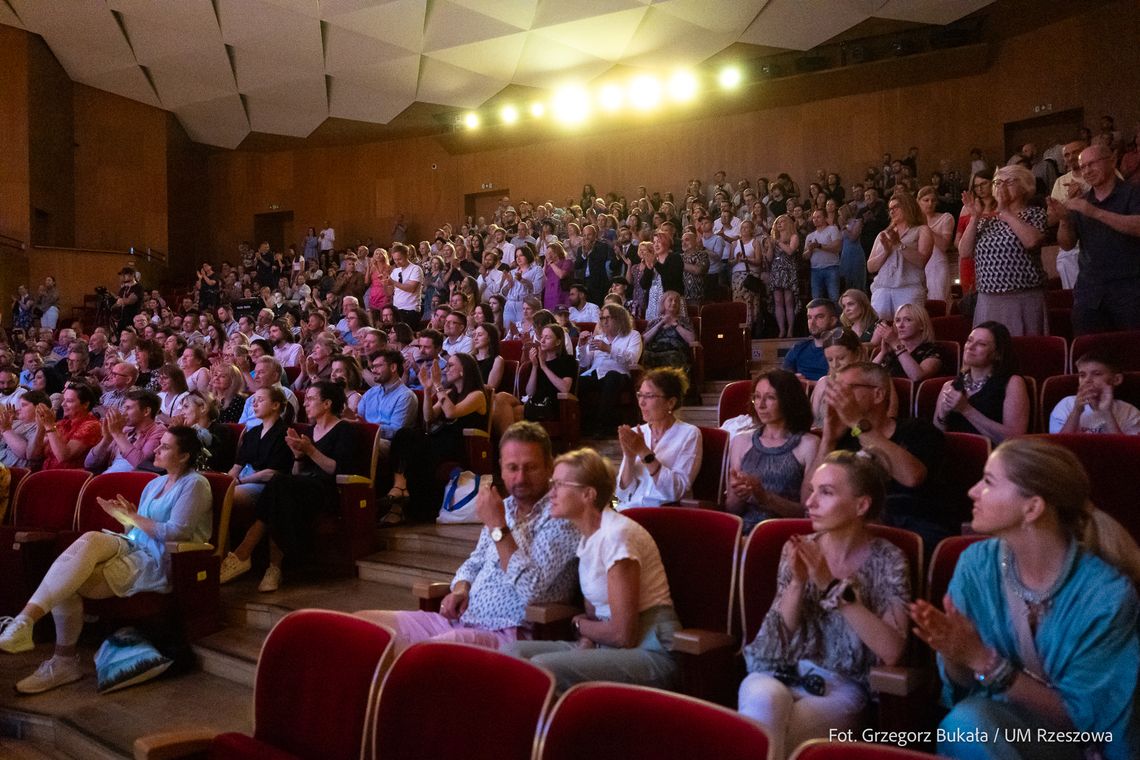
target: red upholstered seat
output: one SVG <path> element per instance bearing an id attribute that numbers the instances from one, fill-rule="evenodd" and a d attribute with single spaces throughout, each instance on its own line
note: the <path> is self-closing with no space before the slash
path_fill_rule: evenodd
<path id="1" fill-rule="evenodd" d="M 523 356 L 523 341 L 519 340 L 502 340 L 499 345 L 499 354 L 506 360 L 522 361 Z"/>
<path id="2" fill-rule="evenodd" d="M 749 413 L 749 409 L 752 403 L 752 394 L 755 383 L 751 380 L 739 380 L 727 384 L 722 390 L 718 405 L 718 425 L 723 425 L 727 420 L 740 415 Z"/>
<path id="3" fill-rule="evenodd" d="M 947 316 L 948 312 L 948 306 L 946 301 L 937 299 L 926 299 L 924 306 L 930 317 L 940 317 Z"/>
<path id="4" fill-rule="evenodd" d="M 390 646 L 391 634 L 387 629 L 348 614 L 322 610 L 301 610 L 287 615 L 272 629 L 263 646 L 258 664 L 254 694 L 254 737 L 223 733 L 215 738 L 209 754 L 213 758 L 312 758 L 322 760 L 359 760 L 365 745 L 365 732 L 373 706 L 382 661 Z"/>
<path id="5" fill-rule="evenodd" d="M 692 486 L 692 494 L 694 499 L 713 504 L 720 504 L 724 503 L 726 460 L 729 438 L 727 431 L 716 428 L 699 427 L 702 444 L 702 462 Z"/>
<path id="6" fill-rule="evenodd" d="M 138 506 L 144 487 L 158 475 L 152 472 L 140 472 L 132 471 L 100 474 L 86 482 L 79 496 L 79 501 L 75 521 L 75 530 L 80 534 L 90 531 L 109 530 L 116 532 L 124 532 L 123 526 L 110 517 L 98 504 L 98 498 L 115 499 L 119 494 L 132 504 Z"/>
<path id="7" fill-rule="evenodd" d="M 1019 373 L 1033 377 L 1039 385 L 1049 376 L 1065 374 L 1067 365 L 1068 345 L 1063 337 L 1054 336 L 1015 336 L 1011 339 Z"/>
<path id="8" fill-rule="evenodd" d="M 969 490 L 982 479 L 985 465 L 991 450 L 991 442 L 983 436 L 970 433 L 946 432 L 945 437 L 945 446 L 943 476 L 946 487 L 946 508 L 966 518 L 970 513 L 972 503 L 968 495 Z"/>
<path id="9" fill-rule="evenodd" d="M 914 384 L 909 378 L 903 378 L 893 377 L 892 382 L 897 400 L 897 419 L 907 419 L 911 417 L 913 413 L 914 401 Z"/>
<path id="10" fill-rule="evenodd" d="M 1140 330 L 1105 333 L 1077 336 L 1072 341 L 1069 366 L 1071 370 L 1075 369 L 1075 361 L 1088 351 L 1095 349 L 1115 358 L 1121 371 L 1140 371 L 1140 338 Z"/>
<path id="11" fill-rule="evenodd" d="M 769 739 L 756 723 L 731 710 L 689 697 L 646 687 L 604 683 L 587 683 L 571 687 L 556 705 L 539 738 L 536 760 L 691 760 L 698 758 L 721 760 L 757 760 L 767 756 Z"/>
<path id="12" fill-rule="evenodd" d="M 937 756 L 918 751 L 884 745 L 853 742 L 832 742 L 825 740 L 812 740 L 803 744 L 791 755 L 790 760 L 928 760 Z"/>
<path id="13" fill-rule="evenodd" d="M 519 360 L 504 359 L 503 372 L 499 383 L 496 388 L 497 391 L 513 393 L 516 386 L 518 372 L 520 364 Z"/>
<path id="14" fill-rule="evenodd" d="M 956 341 L 948 340 L 936 340 L 932 342 L 938 349 L 942 359 L 941 375 L 956 375 L 960 370 L 962 345 Z"/>
<path id="15" fill-rule="evenodd" d="M 745 304 L 738 302 L 723 302 L 703 305 L 700 313 L 701 325 L 698 340 L 702 345 L 705 377 L 709 379 L 734 379 L 750 376 L 751 336 L 746 322 L 747 314 Z"/>
<path id="16" fill-rule="evenodd" d="M 935 337 L 938 341 L 954 341 L 961 344 L 966 341 L 972 328 L 972 320 L 965 315 L 957 314 L 956 315 L 936 317 L 932 316 L 931 321 Z"/>
<path id="17" fill-rule="evenodd" d="M 554 680 L 548 672 L 528 662 L 491 650 L 458 643 L 424 642 L 409 647 L 390 668 L 380 692 L 369 757 L 378 760 L 390 758 L 463 758 L 469 760 L 530 760 L 536 734 L 553 698 Z"/>
<path id="18" fill-rule="evenodd" d="M 914 415 L 915 419 L 923 419 L 927 421 L 933 421 L 937 406 L 938 397 L 944 384 L 948 381 L 953 380 L 953 376 L 939 376 L 926 379 L 917 385 L 914 398 L 915 404 Z"/>
<path id="19" fill-rule="evenodd" d="M 941 540 L 933 551 L 927 583 L 926 599 L 939 608 L 943 606 L 942 601 L 947 591 L 959 558 L 964 551 L 972 544 L 988 538 L 988 536 L 977 534 L 954 536 Z"/>

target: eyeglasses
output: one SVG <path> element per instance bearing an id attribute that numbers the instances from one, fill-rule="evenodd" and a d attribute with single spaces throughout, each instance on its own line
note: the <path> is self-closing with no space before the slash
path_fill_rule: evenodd
<path id="1" fill-rule="evenodd" d="M 637 399 L 641 400 L 644 399 L 651 399 L 664 398 L 664 394 L 658 394 L 637 392 L 635 395 Z"/>
<path id="2" fill-rule="evenodd" d="M 551 490 L 558 490 L 565 487 L 574 487 L 583 488 L 590 487 L 585 484 L 571 481 L 565 481 L 553 479 L 550 482 L 550 486 Z"/>
<path id="3" fill-rule="evenodd" d="M 600 315 L 599 321 L 605 322 L 606 321 L 610 321 L 611 317 L 606 315 L 602 315 L 601 317 Z"/>
<path id="4" fill-rule="evenodd" d="M 849 389 L 860 388 L 875 390 L 879 388 L 879 386 L 873 384 L 859 383 L 845 383 L 841 386 Z"/>

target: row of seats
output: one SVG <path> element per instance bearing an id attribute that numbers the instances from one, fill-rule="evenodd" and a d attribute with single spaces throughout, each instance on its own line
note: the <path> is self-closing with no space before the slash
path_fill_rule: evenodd
<path id="1" fill-rule="evenodd" d="M 553 676 L 529 662 L 465 644 L 426 642 L 409 647 L 383 674 L 393 635 L 387 629 L 341 613 L 305 609 L 284 617 L 266 638 L 259 661 L 254 696 L 255 729 L 253 735 L 192 730 L 139 738 L 134 747 L 138 760 L 202 755 L 233 758 L 321 757 L 327 760 L 361 760 L 381 758 L 460 757 L 470 760 L 572 760 L 587 756 L 600 760 L 689 760 L 700 756 L 728 760 L 752 760 L 766 755 L 769 741 L 761 728 L 732 710 L 661 690 L 620 684 L 592 683 L 575 686 L 555 701 Z M 816 741 L 800 746 L 793 760 L 872 759 L 917 760 L 930 755 L 875 745 Z"/>

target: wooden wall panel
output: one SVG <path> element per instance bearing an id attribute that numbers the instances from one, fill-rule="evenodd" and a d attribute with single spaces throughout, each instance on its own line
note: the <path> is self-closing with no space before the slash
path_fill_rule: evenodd
<path id="1" fill-rule="evenodd" d="M 112 251 L 96 251 L 36 246 L 30 251 L 28 281 L 38 286 L 49 275 L 56 277 L 60 293 L 61 313 L 61 326 L 69 324 L 71 308 L 82 304 L 85 296 L 94 293 L 96 285 L 106 287 L 113 293 L 117 293 L 120 281 L 118 272 L 125 266 L 130 265 L 141 273 L 141 282 L 146 288 L 154 287 L 165 273 L 165 266 L 155 262 L 149 262 L 143 257 L 132 258 L 123 253 Z"/>
<path id="2" fill-rule="evenodd" d="M 0 234 L 15 239 L 26 245 L 30 239 L 29 110 L 28 106 L 29 64 L 28 38 L 25 32 L 6 26 L 0 26 L 0 81 L 0 121 L 4 135 L 0 143 Z M 8 303 L 7 296 L 15 292 L 16 286 L 27 279 L 27 252 L 0 244 L 0 295 L 6 310 Z"/>

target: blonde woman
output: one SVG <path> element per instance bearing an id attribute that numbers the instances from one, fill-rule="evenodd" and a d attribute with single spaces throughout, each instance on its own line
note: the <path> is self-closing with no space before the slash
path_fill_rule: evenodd
<path id="1" fill-rule="evenodd" d="M 936 211 L 938 199 L 937 188 L 929 185 L 920 189 L 917 195 L 917 202 L 927 225 L 931 231 L 933 246 L 932 255 L 925 268 L 928 297 L 949 303 L 951 282 L 947 252 L 953 240 L 955 225 L 953 214 Z"/>
<path id="2" fill-rule="evenodd" d="M 799 298 L 799 277 L 796 264 L 796 258 L 800 245 L 800 240 L 793 221 L 787 214 L 779 214 L 772 224 L 771 243 L 768 249 L 772 303 L 778 327 L 780 338 L 792 337 L 795 320 L 795 314 Z"/>
<path id="3" fill-rule="evenodd" d="M 380 313 L 391 300 L 391 286 L 390 282 L 391 264 L 386 250 L 378 247 L 373 253 L 365 274 L 365 283 L 367 290 L 365 297 L 366 305 L 375 324 L 380 324 Z"/>
<path id="4" fill-rule="evenodd" d="M 882 322 L 876 327 L 879 349 L 872 361 L 885 367 L 892 377 L 907 378 L 916 383 L 939 374 L 942 368 L 942 359 L 940 351 L 934 343 L 934 335 L 930 318 L 925 308 L 914 304 L 906 304 L 899 307 L 892 323 Z"/>
<path id="5" fill-rule="evenodd" d="M 925 268 L 933 252 L 933 238 L 913 196 L 903 191 L 896 191 L 888 201 L 889 226 L 877 236 L 867 263 L 868 272 L 877 274 L 871 286 L 871 303 L 878 314 L 894 314 L 898 307 L 908 303 L 925 304 L 927 290 L 926 285 Z"/>

